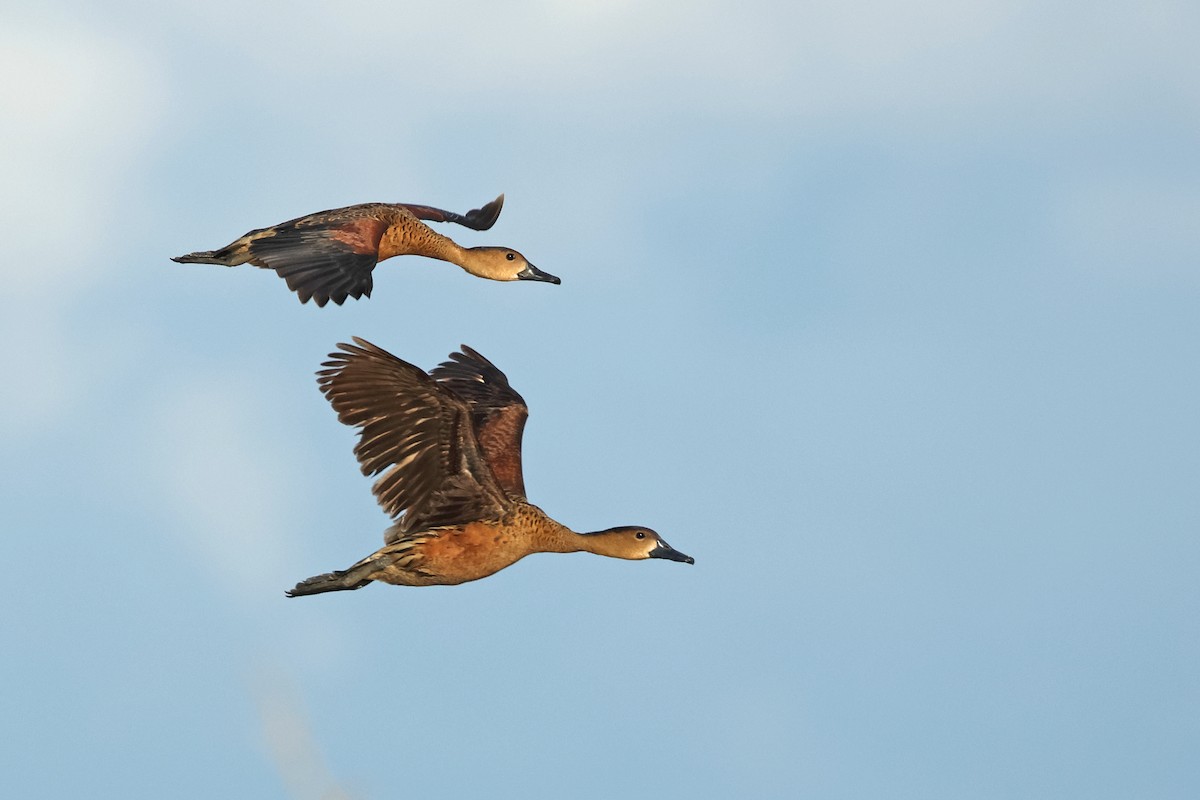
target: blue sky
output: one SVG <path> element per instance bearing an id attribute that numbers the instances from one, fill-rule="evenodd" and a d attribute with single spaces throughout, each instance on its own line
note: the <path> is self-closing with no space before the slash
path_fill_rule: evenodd
<path id="1" fill-rule="evenodd" d="M 116 3 L 0 9 L 0 182 L 3 186 L 6 378 L 0 385 L 5 533 L 0 772 L 14 797 L 449 797 L 1194 797 L 1200 789 L 1200 543 L 1200 314 L 1199 12 L 1187 4 L 612 2 L 441 3 Z M 298 578 L 347 565 L 376 548 L 386 523 L 312 374 L 335 344 L 356 334 L 426 368 L 466 341 L 498 364 L 530 404 L 524 471 L 531 499 L 576 530 L 644 523 L 697 560 L 694 567 L 567 556 L 535 556 L 479 584 L 413 590 L 388 587 L 290 601 L 282 595 Z M 173 264 L 168 259 L 310 211 L 371 200 L 420 202 L 465 212 L 504 191 L 508 203 L 491 232 L 452 231 L 460 243 L 514 246 L 563 285 L 490 283 L 420 258 L 384 262 L 371 300 L 321 309 L 302 305 L 267 271 Z"/>

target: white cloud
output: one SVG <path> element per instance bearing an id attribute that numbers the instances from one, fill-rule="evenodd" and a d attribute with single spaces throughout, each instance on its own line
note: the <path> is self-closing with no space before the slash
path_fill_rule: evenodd
<path id="1" fill-rule="evenodd" d="M 132 223 L 121 214 L 139 153 L 152 136 L 164 90 L 147 55 L 128 43 L 52 20 L 41 23 L 6 21 L 0 35 L 0 142 L 0 218 L 4 219 L 5 251 L 0 273 L 8 302 L 0 321 L 0 339 L 7 343 L 6 368 L 21 376 L 21 381 L 5 381 L 0 393 L 0 431 L 29 435 L 62 419 L 74 403 L 88 396 L 84 382 L 95 373 L 96 340 L 69 342 L 73 302 L 102 279 L 114 260 L 102 257 L 115 237 L 126 236 Z"/>
<path id="2" fill-rule="evenodd" d="M 865 3 L 692 2 L 634 3 L 623 0 L 539 0 L 503 5 L 467 2 L 410 6 L 378 0 L 343 0 L 335 4 L 316 4 L 302 14 L 285 5 L 200 4 L 185 11 L 194 23 L 221 29 L 221 45 L 290 80 L 343 78 L 378 93 L 377 113 L 419 117 L 427 103 L 476 103 L 483 113 L 529 95 L 585 108 L 612 103 L 640 113 L 673 113 L 681 108 L 721 116 L 832 123 L 865 114 L 908 115 L 915 121 L 943 125 L 960 114 L 964 125 L 1035 112 L 1070 114 L 1104 101 L 1124 80 L 1153 77 L 1166 93 L 1184 96 L 1194 111 L 1200 91 L 1188 77 L 1196 60 L 1186 31 L 1194 28 L 1197 12 L 1169 1 L 1104 12 L 1032 3 L 869 0 Z M 510 119 L 491 115 L 487 126 L 506 126 Z M 263 47 L 262 30 L 273 30 L 271 47 Z M 240 25 L 228 24 L 235 11 Z"/>
<path id="3" fill-rule="evenodd" d="M 120 216 L 120 203 L 138 156 L 154 132 L 164 92 L 151 59 L 136 46 L 94 32 L 48 23 L 41 25 L 6 25 L 0 32 L 0 73 L 7 77 L 0 85 L 0 135 L 6 144 L 0 160 L 0 180 L 7 189 L 0 197 L 0 212 L 6 220 L 6 258 L 2 266 L 7 290 L 21 294 L 68 291 L 80 282 L 94 281 L 95 260 L 89 258 L 111 235 L 107 230 Z"/>

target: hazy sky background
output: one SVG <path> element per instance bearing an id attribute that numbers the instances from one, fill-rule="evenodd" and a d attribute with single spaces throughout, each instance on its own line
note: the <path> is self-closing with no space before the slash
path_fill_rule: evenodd
<path id="1" fill-rule="evenodd" d="M 1192 798 L 1200 795 L 1200 313 L 1200 13 L 1194 3 L 710 2 L 126 2 L 5 4 L 0 12 L 0 166 L 5 363 L 0 393 L 4 573 L 0 778 L 11 797 Z M 331 348 L 357 334 L 427 369 L 465 341 L 499 364 L 531 406 L 524 461 L 530 498 L 574 529 L 649 524 L 697 564 L 538 555 L 475 585 L 284 598 L 296 579 L 348 565 L 377 547 L 387 523 L 312 375 Z M 427 259 L 394 259 L 377 269 L 374 298 L 337 307 L 302 306 L 269 271 L 172 264 L 170 255 L 221 246 L 246 231 L 324 208 L 383 199 L 469 210 L 504 191 L 508 204 L 491 232 L 445 228 L 464 244 L 512 245 L 563 284 L 493 284 Z"/>

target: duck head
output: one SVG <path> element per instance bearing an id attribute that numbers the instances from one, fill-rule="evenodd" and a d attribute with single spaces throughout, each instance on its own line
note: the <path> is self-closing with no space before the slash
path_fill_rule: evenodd
<path id="1" fill-rule="evenodd" d="M 501 247 L 474 247 L 467 251 L 468 257 L 463 265 L 468 271 L 477 276 L 500 281 L 529 280 L 561 284 L 560 279 L 535 267 L 520 253 L 512 249 Z"/>
<path id="2" fill-rule="evenodd" d="M 668 544 L 654 531 L 648 528 L 633 526 L 622 526 L 586 535 L 591 544 L 590 551 L 603 555 L 632 560 L 639 560 L 651 558 L 662 558 L 689 564 L 694 564 L 693 558 L 674 549 Z"/>

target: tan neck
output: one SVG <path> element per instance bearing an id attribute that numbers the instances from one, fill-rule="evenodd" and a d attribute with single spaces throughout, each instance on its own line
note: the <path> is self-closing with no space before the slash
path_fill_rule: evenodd
<path id="1" fill-rule="evenodd" d="M 604 531 L 589 533 L 578 533 L 552 519 L 536 506 L 528 503 L 521 503 L 512 509 L 508 522 L 532 531 L 530 552 L 555 552 L 559 553 L 586 552 L 610 557 L 629 558 L 629 554 L 620 547 L 620 540 Z"/>
<path id="2" fill-rule="evenodd" d="M 436 232 L 420 221 L 406 217 L 400 217 L 385 231 L 378 248 L 378 261 L 400 255 L 420 255 L 450 262 L 469 270 L 466 263 L 468 251 L 449 238 Z"/>
<path id="3" fill-rule="evenodd" d="M 400 255 L 418 255 L 442 260 L 457 265 L 473 275 L 494 280 L 509 280 L 513 279 L 510 266 L 494 257 L 489 258 L 484 254 L 493 253 L 497 248 L 464 248 L 449 238 L 434 231 L 424 224 L 414 220 L 405 220 L 392 226 L 380 241 L 378 252 L 378 261 Z"/>
<path id="4" fill-rule="evenodd" d="M 548 518 L 549 525 L 544 527 L 538 540 L 542 552 L 558 552 L 562 553 L 579 552 L 587 552 L 604 556 L 622 558 L 628 557 L 619 540 L 602 532 L 578 533 Z"/>
<path id="5" fill-rule="evenodd" d="M 617 558 L 630 558 L 626 542 L 604 532 L 594 532 L 583 534 L 574 534 L 581 545 L 580 549 L 594 554 Z"/>
<path id="6" fill-rule="evenodd" d="M 540 552 L 557 552 L 561 553 L 578 552 L 585 549 L 581 542 L 585 537 L 578 534 L 543 514 L 539 514 L 540 518 L 538 522 L 534 539 L 536 550 Z"/>

